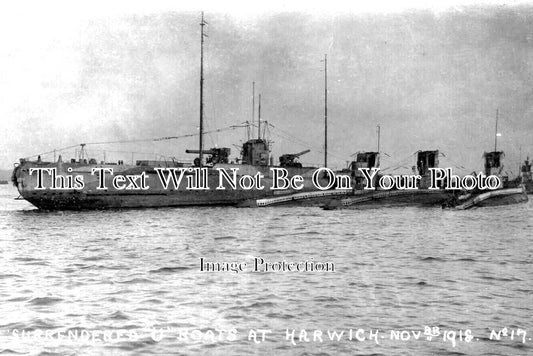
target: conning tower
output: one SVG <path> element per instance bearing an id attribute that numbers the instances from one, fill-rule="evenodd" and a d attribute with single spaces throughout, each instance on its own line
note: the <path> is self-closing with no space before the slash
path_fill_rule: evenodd
<path id="1" fill-rule="evenodd" d="M 363 174 L 358 168 L 367 168 L 370 170 L 373 168 L 379 168 L 379 152 L 356 152 L 356 159 L 350 163 L 349 168 L 351 175 L 354 179 L 354 183 L 355 189 L 362 189 L 366 184 L 366 179 Z M 377 174 L 375 178 L 377 181 Z"/>
<path id="2" fill-rule="evenodd" d="M 259 166 L 265 166 L 269 165 L 270 159 L 270 152 L 269 147 L 267 141 L 260 138 L 256 139 L 251 139 L 244 143 L 242 147 L 241 154 L 241 163 L 244 164 Z"/>
<path id="3" fill-rule="evenodd" d="M 491 152 L 485 152 L 483 155 L 484 161 L 484 171 L 485 175 L 501 175 L 503 168 L 503 158 L 505 155 L 503 151 L 493 151 Z"/>

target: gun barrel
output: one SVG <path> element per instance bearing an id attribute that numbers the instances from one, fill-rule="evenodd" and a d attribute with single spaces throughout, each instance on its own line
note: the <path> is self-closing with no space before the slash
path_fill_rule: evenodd
<path id="1" fill-rule="evenodd" d="M 306 149 L 308 150 L 305 150 L 301 152 L 294 154 L 294 156 L 298 157 L 302 155 L 306 154 L 310 152 L 310 149 Z"/>
<path id="2" fill-rule="evenodd" d="M 186 153 L 195 154 L 199 154 L 200 152 L 200 150 L 188 149 L 186 149 Z M 205 154 L 213 154 L 213 151 L 211 150 L 203 150 L 201 151 Z"/>

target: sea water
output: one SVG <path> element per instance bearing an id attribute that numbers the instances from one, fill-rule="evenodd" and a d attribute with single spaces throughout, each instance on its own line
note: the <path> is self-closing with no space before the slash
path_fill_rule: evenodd
<path id="1" fill-rule="evenodd" d="M 98 211 L 40 211 L 21 199 L 13 186 L 1 185 L 0 196 L 0 354 L 59 355 L 243 355 L 247 354 L 316 355 L 407 355 L 508 355 L 533 353 L 533 203 L 461 211 L 411 207 L 328 211 L 307 207 L 238 208 L 222 207 L 143 209 Z M 271 264 L 269 269 L 256 268 L 256 260 Z M 327 263 L 335 270 L 319 268 Z M 207 271 L 200 261 L 210 264 Z"/>

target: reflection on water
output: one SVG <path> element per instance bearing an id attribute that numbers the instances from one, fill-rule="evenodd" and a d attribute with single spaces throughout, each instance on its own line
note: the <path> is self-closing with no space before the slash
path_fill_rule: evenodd
<path id="1" fill-rule="evenodd" d="M 484 354 L 505 355 L 532 352 L 533 318 L 533 285 L 532 202 L 520 205 L 464 211 L 412 208 L 393 208 L 329 211 L 313 208 L 272 208 L 260 209 L 204 208 L 71 212 L 39 212 L 23 201 L 13 201 L 17 194 L 13 187 L 0 186 L 0 301 L 0 351 L 35 354 L 85 355 L 112 354 L 266 354 L 279 353 L 293 355 L 316 354 L 333 355 L 342 354 Z M 292 261 L 334 262 L 336 272 L 252 272 L 254 256 L 270 262 Z M 245 272 L 200 272 L 200 256 L 209 261 L 246 263 Z M 489 341 L 490 329 L 524 329 L 528 332 L 525 343 L 508 337 L 496 342 Z M 457 332 L 457 346 L 439 336 L 428 342 L 424 333 L 424 325 Z M 249 329 L 270 329 L 265 341 L 258 344 L 248 338 Z M 415 331 L 407 341 L 390 340 L 390 330 Z M 469 343 L 459 341 L 459 330 L 471 329 L 475 338 Z M 327 330 L 345 331 L 340 341 L 330 341 Z M 364 329 L 365 341 L 356 341 L 356 329 Z M 309 342 L 299 340 L 302 328 L 309 332 Z M 378 342 L 367 339 L 371 330 L 378 331 Z M 287 329 L 295 335 L 294 344 L 286 338 Z M 315 329 L 323 332 L 324 337 L 313 340 Z M 417 340 L 412 335 L 421 330 L 423 335 Z M 102 332 L 93 342 L 91 332 Z M 37 330 L 44 332 L 43 337 L 35 336 Z M 70 339 L 58 339 L 70 333 Z"/>

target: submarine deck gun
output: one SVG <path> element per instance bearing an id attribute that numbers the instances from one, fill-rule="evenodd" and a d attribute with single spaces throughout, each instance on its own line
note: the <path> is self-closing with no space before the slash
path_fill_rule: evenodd
<path id="1" fill-rule="evenodd" d="M 298 160 L 299 157 L 311 151 L 308 149 L 301 152 L 293 154 L 283 154 L 283 155 L 279 157 L 280 165 L 282 167 L 295 167 L 300 168 L 303 166 L 302 165 Z"/>
<path id="2" fill-rule="evenodd" d="M 208 150 L 203 150 L 202 153 L 209 155 L 206 159 L 206 164 L 229 163 L 229 156 L 231 152 L 230 148 L 223 147 L 221 148 L 212 148 Z M 187 149 L 185 153 L 199 154 L 200 150 Z M 200 166 L 200 160 L 197 156 L 194 161 L 194 166 Z"/>

